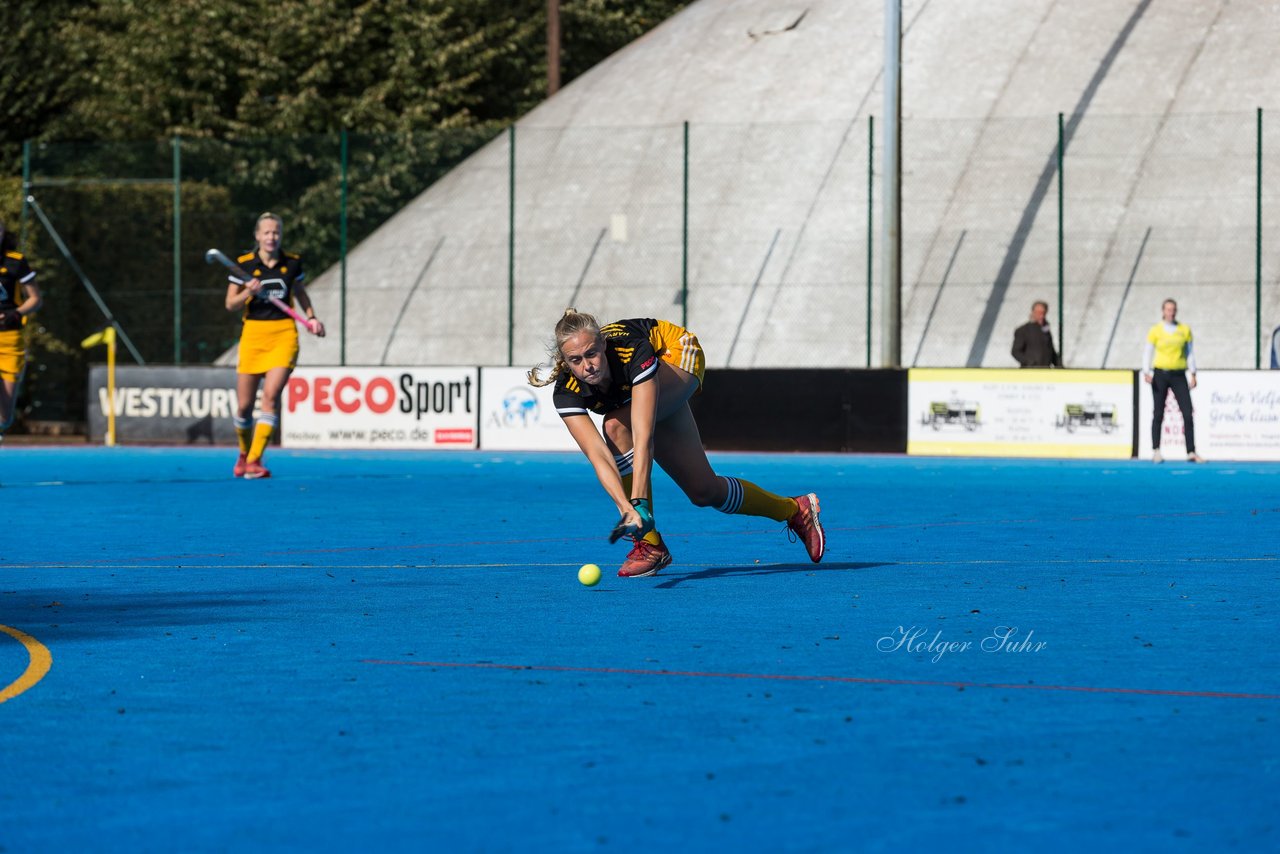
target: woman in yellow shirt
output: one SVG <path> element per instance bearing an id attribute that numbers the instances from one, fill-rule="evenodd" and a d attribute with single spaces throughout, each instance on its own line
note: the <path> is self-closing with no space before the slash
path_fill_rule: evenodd
<path id="1" fill-rule="evenodd" d="M 1177 302 L 1168 298 L 1162 305 L 1162 321 L 1152 326 L 1148 333 L 1143 357 L 1143 378 L 1153 389 L 1153 410 L 1152 433 L 1153 460 L 1156 464 L 1164 461 L 1160 450 L 1162 426 L 1168 392 L 1172 391 L 1183 417 L 1185 441 L 1188 461 L 1198 463 L 1204 460 L 1195 451 L 1193 413 L 1190 390 L 1196 386 L 1196 369 L 1192 346 L 1192 332 L 1186 324 L 1177 322 Z"/>

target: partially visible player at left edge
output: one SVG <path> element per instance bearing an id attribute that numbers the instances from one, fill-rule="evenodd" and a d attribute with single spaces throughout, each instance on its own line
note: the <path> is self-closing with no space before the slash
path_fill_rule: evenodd
<path id="1" fill-rule="evenodd" d="M 0 442 L 14 418 L 17 396 L 25 369 L 26 357 L 22 328 L 25 318 L 37 311 L 42 305 L 42 296 L 35 282 L 36 274 L 22 254 L 18 252 L 15 236 L 6 229 L 4 222 L 0 220 Z"/>

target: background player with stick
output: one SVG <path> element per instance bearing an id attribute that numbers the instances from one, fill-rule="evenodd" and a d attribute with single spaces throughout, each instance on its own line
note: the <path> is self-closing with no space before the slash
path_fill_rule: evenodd
<path id="1" fill-rule="evenodd" d="M 296 364 L 299 345 L 295 319 L 306 324 L 309 331 L 318 336 L 325 335 L 324 326 L 316 317 L 303 283 L 305 276 L 302 260 L 298 255 L 281 251 L 282 220 L 271 212 L 258 217 L 255 228 L 255 250 L 238 257 L 230 269 L 225 305 L 228 311 L 243 313 L 243 325 L 238 352 L 236 429 L 240 452 L 233 471 L 235 476 L 250 479 L 270 477 L 270 471 L 261 463 L 264 451 L 279 421 L 280 399 L 289 375 Z M 256 426 L 250 421 L 260 383 L 263 391 L 261 416 Z M 224 260 L 223 254 L 211 249 L 205 260 Z M 295 300 L 305 314 L 301 317 L 291 308 Z"/>

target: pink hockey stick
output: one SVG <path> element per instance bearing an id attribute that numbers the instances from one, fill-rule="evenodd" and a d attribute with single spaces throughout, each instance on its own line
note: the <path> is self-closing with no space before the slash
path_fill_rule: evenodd
<path id="1" fill-rule="evenodd" d="M 272 304 L 302 325 L 313 335 L 318 334 L 319 321 L 307 318 L 279 299 L 273 296 L 267 298 Z M 253 278 L 242 268 L 217 248 L 208 250 L 205 254 L 205 259 L 207 263 L 219 262 L 243 280 L 248 281 Z"/>

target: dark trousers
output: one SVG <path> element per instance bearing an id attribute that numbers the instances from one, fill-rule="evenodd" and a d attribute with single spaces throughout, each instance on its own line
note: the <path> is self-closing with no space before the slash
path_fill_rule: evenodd
<path id="1" fill-rule="evenodd" d="M 1153 397 L 1152 446 L 1157 451 L 1160 447 L 1162 426 L 1168 390 L 1172 390 L 1183 417 L 1186 449 L 1188 454 L 1195 452 L 1194 432 L 1191 397 L 1185 371 L 1154 369 L 1152 383 Z"/>

